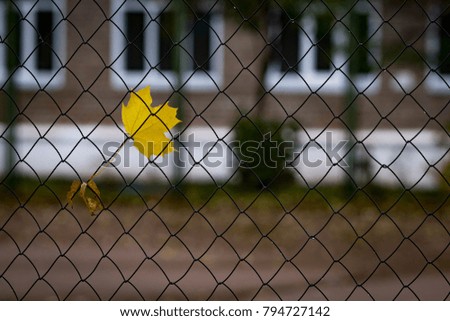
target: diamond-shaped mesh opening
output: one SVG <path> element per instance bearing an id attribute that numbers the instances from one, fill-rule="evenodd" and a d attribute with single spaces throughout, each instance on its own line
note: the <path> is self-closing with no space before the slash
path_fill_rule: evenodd
<path id="1" fill-rule="evenodd" d="M 450 184 L 450 94 L 450 10 L 446 1 L 327 1 L 247 0 L 191 1 L 128 0 L 0 1 L 0 300 L 436 300 L 449 300 L 450 233 L 449 200 Z M 167 130 L 166 137 L 174 142 L 175 152 L 147 158 L 136 149 L 122 122 L 122 107 L 134 91 L 151 85 L 152 106 L 168 104 L 176 108 L 180 124 Z M 70 200 L 70 187 L 73 180 L 92 184 L 86 187 L 85 201 L 98 203 L 90 212 L 79 192 Z M 100 194 L 92 186 L 94 178 Z"/>

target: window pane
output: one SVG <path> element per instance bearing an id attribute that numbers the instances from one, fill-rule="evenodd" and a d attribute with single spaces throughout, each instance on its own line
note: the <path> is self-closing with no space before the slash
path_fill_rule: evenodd
<path id="1" fill-rule="evenodd" d="M 162 13 L 161 12 L 159 23 L 160 23 L 159 34 L 159 38 L 160 42 L 159 47 L 159 52 L 160 62 L 159 67 L 163 70 L 173 70 L 173 57 L 174 53 L 173 46 L 173 40 L 176 34 L 175 28 L 176 24 L 174 18 L 176 17 L 172 11 L 167 11 Z"/>
<path id="2" fill-rule="evenodd" d="M 144 67 L 144 18 L 145 20 L 144 13 L 140 12 L 127 12 L 126 17 L 126 36 L 128 41 L 128 45 L 126 51 L 126 63 L 127 69 L 132 70 L 142 70 Z"/>
<path id="3" fill-rule="evenodd" d="M 350 59 L 350 72 L 353 74 L 362 73 L 366 73 L 370 72 L 369 57 L 368 50 L 368 44 L 364 42 L 368 41 L 369 34 L 368 27 L 369 19 L 368 14 L 358 13 L 353 13 L 350 18 L 350 27 L 352 35 L 351 40 L 351 48 L 350 52 L 352 55 Z M 359 43 L 363 43 L 365 44 L 359 47 Z"/>
<path id="4" fill-rule="evenodd" d="M 210 34 L 211 30 L 209 25 L 210 21 L 210 16 L 208 15 L 202 16 L 204 15 L 200 13 L 198 16 L 203 18 L 195 22 L 192 32 L 194 37 L 193 42 L 193 51 L 192 55 L 194 60 L 193 64 L 194 64 L 193 68 L 197 68 L 199 67 L 204 70 L 210 70 L 210 62 L 209 60 L 211 43 L 210 45 Z"/>
<path id="5" fill-rule="evenodd" d="M 40 70 L 51 70 L 53 67 L 52 55 L 53 38 L 52 34 L 53 24 L 53 13 L 50 11 L 37 11 L 37 25 L 38 37 L 37 41 L 38 45 L 37 50 L 37 68 Z"/>
<path id="6" fill-rule="evenodd" d="M 332 46 L 331 30 L 330 29 L 332 21 L 332 16 L 323 14 L 317 16 L 316 25 L 316 38 L 317 43 L 316 58 L 316 70 L 328 70 L 331 68 Z"/>
<path id="7" fill-rule="evenodd" d="M 440 25 L 440 43 L 439 58 L 438 56 L 439 62 L 439 66 L 438 70 L 442 73 L 450 73 L 450 14 L 446 14 L 446 15 L 442 17 Z"/>
<path id="8" fill-rule="evenodd" d="M 299 25 L 296 23 L 292 23 L 290 19 L 286 14 L 281 14 L 279 21 L 279 30 L 281 30 L 279 35 L 277 35 L 278 39 L 276 40 L 275 47 L 275 58 L 278 62 L 282 72 L 288 71 L 293 69 L 297 67 L 298 62 L 299 52 Z"/>
<path id="9" fill-rule="evenodd" d="M 7 63 L 11 71 L 12 70 L 20 65 L 20 55 L 21 45 L 20 40 L 23 32 L 21 31 L 22 27 L 21 25 L 22 21 L 18 11 L 14 10 L 10 13 L 13 24 L 13 28 L 9 31 L 9 36 L 4 40 L 7 45 L 8 50 L 7 57 Z"/>

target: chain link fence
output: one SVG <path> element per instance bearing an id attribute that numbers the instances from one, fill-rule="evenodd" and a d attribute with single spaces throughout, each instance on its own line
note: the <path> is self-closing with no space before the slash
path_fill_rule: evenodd
<path id="1" fill-rule="evenodd" d="M 0 204 L 0 300 L 448 300 L 450 296 L 449 136 L 450 120 L 450 3 L 446 1 L 221 0 L 206 1 L 184 0 L 7 0 L 0 2 Z M 130 93 L 150 85 L 154 105 L 168 103 L 178 109 L 179 124 L 165 135 L 175 143 L 176 151 L 164 156 L 143 157 L 125 133 L 121 118 L 122 103 L 128 103 Z M 97 170 L 96 183 L 101 194 L 102 208 L 91 215 L 78 196 L 68 205 L 67 195 L 72 181 L 84 181 Z"/>

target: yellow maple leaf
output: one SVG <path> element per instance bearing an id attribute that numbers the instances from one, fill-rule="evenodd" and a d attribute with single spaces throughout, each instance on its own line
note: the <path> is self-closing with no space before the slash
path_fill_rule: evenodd
<path id="1" fill-rule="evenodd" d="M 173 143 L 165 134 L 169 131 L 181 121 L 176 116 L 177 112 L 177 108 L 172 107 L 167 103 L 155 107 L 151 107 L 152 99 L 149 86 L 135 92 L 137 93 L 132 92 L 128 105 L 122 104 L 122 120 L 127 134 L 133 139 L 135 147 L 143 154 L 147 157 L 156 156 L 167 154 L 174 150 Z"/>

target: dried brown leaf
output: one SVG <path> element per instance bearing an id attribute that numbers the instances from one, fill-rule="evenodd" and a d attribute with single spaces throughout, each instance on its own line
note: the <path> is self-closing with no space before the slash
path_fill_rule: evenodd
<path id="1" fill-rule="evenodd" d="M 87 185 L 93 192 L 100 201 L 100 191 L 97 186 L 95 182 L 93 180 L 89 180 L 87 183 Z"/>
<path id="2" fill-rule="evenodd" d="M 91 215 L 95 215 L 95 213 L 96 211 L 101 209 L 102 207 L 100 203 L 97 198 L 86 197 L 84 200 L 88 209 L 91 214 Z"/>
<path id="3" fill-rule="evenodd" d="M 68 195 L 70 194 L 71 198 L 70 205 L 72 205 L 72 200 L 77 191 L 79 191 L 79 194 L 91 215 L 95 215 L 95 212 L 103 208 L 101 199 L 100 198 L 100 191 L 97 186 L 93 180 L 89 180 L 88 182 L 77 182 L 77 184 L 73 183 Z M 94 197 L 87 196 L 87 187 L 94 195 Z M 72 196 L 72 187 L 74 191 Z"/>
<path id="4" fill-rule="evenodd" d="M 77 180 L 74 180 L 72 183 L 70 188 L 67 194 L 67 202 L 70 207 L 73 207 L 73 199 L 75 195 L 79 190 L 80 188 L 81 182 Z"/>
<path id="5" fill-rule="evenodd" d="M 87 183 L 83 182 L 80 187 L 80 191 L 79 195 L 83 200 L 91 215 L 95 215 L 95 211 L 103 209 L 100 197 L 100 192 L 97 186 L 93 180 L 89 180 Z M 87 196 L 87 192 L 86 189 L 87 187 L 93 192 L 94 196 L 94 198 Z"/>
<path id="6" fill-rule="evenodd" d="M 87 184 L 84 182 L 83 181 L 80 187 L 80 190 L 79 195 L 83 200 L 85 199 L 85 195 Z"/>

